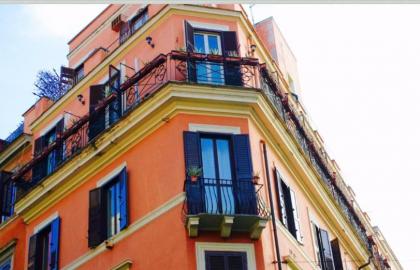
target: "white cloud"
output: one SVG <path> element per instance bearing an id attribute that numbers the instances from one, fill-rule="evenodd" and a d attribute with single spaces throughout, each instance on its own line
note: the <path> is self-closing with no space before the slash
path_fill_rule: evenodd
<path id="1" fill-rule="evenodd" d="M 73 37 L 104 9 L 108 5 L 101 5 L 85 4 L 81 5 L 71 4 L 45 4 L 41 5 L 28 5 L 23 7 L 24 14 L 32 20 L 34 25 L 26 34 L 33 36 L 43 37 L 44 36 L 52 36 L 63 39 L 67 42 Z"/>

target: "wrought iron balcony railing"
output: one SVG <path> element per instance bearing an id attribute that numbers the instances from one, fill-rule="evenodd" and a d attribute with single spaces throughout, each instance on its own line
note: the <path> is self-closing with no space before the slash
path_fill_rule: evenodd
<path id="1" fill-rule="evenodd" d="M 259 216 L 264 218 L 268 218 L 270 213 L 264 202 L 259 194 L 260 189 L 256 189 L 251 179 L 244 180 L 226 179 L 200 178 L 194 182 L 189 179 L 185 180 L 186 204 L 186 208 L 184 211 L 186 215 L 208 214 L 215 215 L 246 215 Z"/>
<path id="2" fill-rule="evenodd" d="M 37 153 L 32 160 L 13 175 L 13 180 L 19 183 L 20 196 L 33 186 L 52 173 L 79 152 L 122 117 L 151 97 L 161 86 L 171 81 L 213 85 L 228 85 L 239 89 L 250 88 L 261 91 L 278 114 L 280 119 L 296 142 L 309 163 L 315 170 L 341 210 L 367 249 L 370 251 L 370 245 L 365 228 L 345 194 L 337 183 L 337 177 L 329 161 L 316 145 L 316 140 L 310 128 L 304 123 L 304 119 L 281 86 L 278 80 L 268 70 L 264 64 L 259 64 L 258 59 L 237 57 L 224 57 L 220 55 L 211 55 L 174 51 L 165 55 L 161 54 L 120 85 L 119 76 L 114 74 L 106 86 L 107 92 L 106 98 L 100 102 L 90 114 L 86 115 L 61 134 L 57 134 L 56 140 L 48 145 L 41 153 Z M 40 166 L 46 166 L 45 174 L 37 174 Z M 106 123 L 98 127 L 95 123 L 108 119 Z M 118 82 L 114 79 L 118 77 Z"/>

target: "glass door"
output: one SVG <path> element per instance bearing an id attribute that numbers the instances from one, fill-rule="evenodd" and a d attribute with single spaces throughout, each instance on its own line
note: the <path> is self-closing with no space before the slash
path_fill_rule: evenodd
<path id="1" fill-rule="evenodd" d="M 206 137 L 202 137 L 201 140 L 202 162 L 203 166 L 203 176 L 202 180 L 204 191 L 204 200 L 206 212 L 213 214 L 235 214 L 235 200 L 233 190 L 232 159 L 230 140 L 228 138 Z"/>
<path id="2" fill-rule="evenodd" d="M 199 83 L 224 84 L 224 71 L 222 63 L 218 63 L 206 61 L 196 61 L 196 76 L 198 84 Z M 221 40 L 220 35 L 212 33 L 196 32 L 194 35 L 194 52 L 199 53 L 205 54 L 220 55 L 222 54 L 221 44 Z"/>

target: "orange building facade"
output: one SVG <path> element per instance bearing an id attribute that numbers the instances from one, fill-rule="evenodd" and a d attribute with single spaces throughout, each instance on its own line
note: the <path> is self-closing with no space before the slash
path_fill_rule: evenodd
<path id="1" fill-rule="evenodd" d="M 253 26 L 240 4 L 212 4 L 208 5 L 110 5 L 69 42 L 68 67 L 61 68 L 61 86 L 66 92 L 55 101 L 45 96 L 25 112 L 23 124 L 8 138 L 0 143 L 1 194 L 0 269 L 207 269 L 312 269 L 335 270 L 374 269 L 403 269 L 378 229 L 370 224 L 369 218 L 358 206 L 351 188 L 341 178 L 338 164 L 325 152 L 320 134 L 311 128 L 305 109 L 299 101 L 300 89 L 295 58 L 272 17 Z"/>

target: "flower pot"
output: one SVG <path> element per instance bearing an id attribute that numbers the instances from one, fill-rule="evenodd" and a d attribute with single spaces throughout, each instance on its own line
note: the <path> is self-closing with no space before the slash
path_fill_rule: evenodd
<path id="1" fill-rule="evenodd" d="M 259 184 L 259 181 L 260 177 L 258 176 L 254 176 L 252 179 L 253 184 Z"/>
<path id="2" fill-rule="evenodd" d="M 190 176 L 191 182 L 197 182 L 198 178 L 198 176 Z"/>

